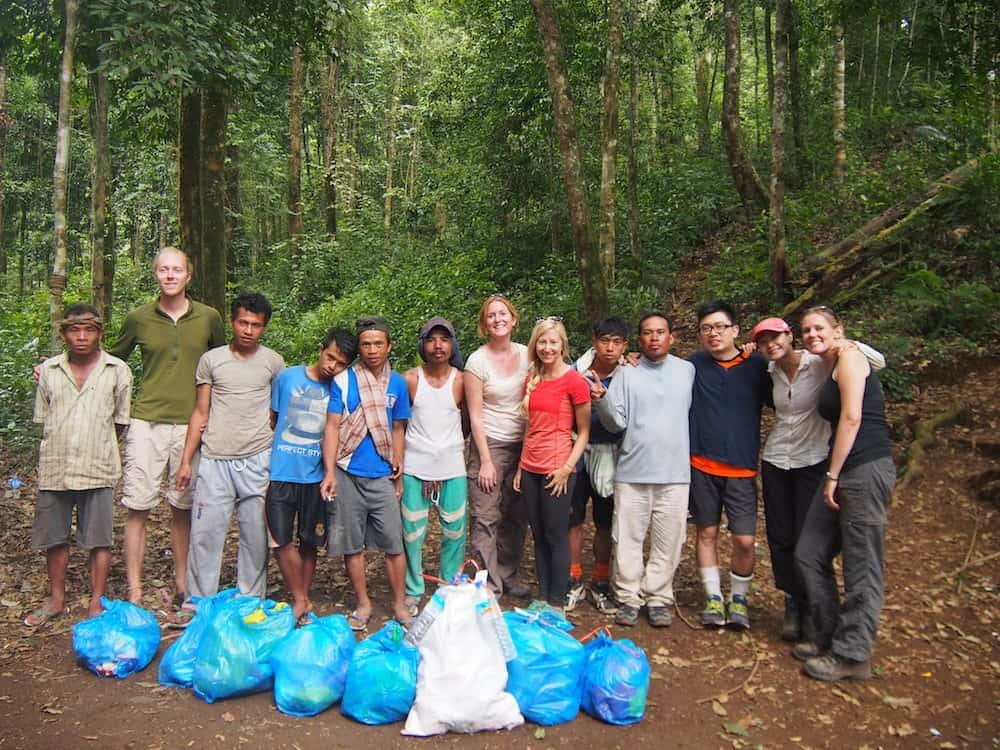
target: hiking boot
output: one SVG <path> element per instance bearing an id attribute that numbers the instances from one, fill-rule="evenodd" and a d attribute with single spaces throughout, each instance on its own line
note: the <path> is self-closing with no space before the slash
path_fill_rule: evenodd
<path id="1" fill-rule="evenodd" d="M 807 659 L 802 670 L 809 676 L 822 681 L 833 681 L 849 679 L 854 680 L 869 680 L 872 676 L 871 665 L 870 661 L 856 661 L 842 658 L 829 653 L 828 655 Z"/>
<path id="2" fill-rule="evenodd" d="M 750 629 L 750 619 L 748 605 L 746 598 L 739 595 L 734 595 L 726 608 L 726 627 L 733 630 L 741 630 L 746 631 Z"/>
<path id="3" fill-rule="evenodd" d="M 639 613 L 639 608 L 632 605 L 624 604 L 619 607 L 614 621 L 616 625 L 630 627 L 637 624 Z"/>
<path id="4" fill-rule="evenodd" d="M 790 642 L 797 642 L 801 638 L 802 632 L 800 610 L 798 603 L 790 596 L 786 596 L 784 614 L 781 632 L 781 636 L 782 640 Z"/>
<path id="5" fill-rule="evenodd" d="M 663 628 L 672 626 L 672 616 L 669 607 L 662 605 L 649 605 L 647 608 L 647 614 L 650 624 L 654 627 Z"/>
<path id="6" fill-rule="evenodd" d="M 586 597 L 586 588 L 582 580 L 574 578 L 570 578 L 565 603 L 565 611 L 568 612 L 573 610 Z"/>
<path id="7" fill-rule="evenodd" d="M 592 582 L 589 589 L 591 598 L 596 609 L 603 614 L 615 614 L 618 610 L 618 604 L 610 588 L 609 582 L 605 580 Z"/>
<path id="8" fill-rule="evenodd" d="M 795 645 L 791 651 L 792 657 L 799 661 L 805 661 L 823 656 L 824 651 L 820 646 L 815 643 L 807 641 L 803 641 Z"/>
<path id="9" fill-rule="evenodd" d="M 721 596 L 710 596 L 706 601 L 705 607 L 701 612 L 701 621 L 704 628 L 718 628 L 723 627 L 726 623 L 726 608 Z"/>
<path id="10" fill-rule="evenodd" d="M 532 591 L 530 586 L 514 578 L 503 581 L 503 593 L 514 598 L 525 599 L 531 595 Z"/>

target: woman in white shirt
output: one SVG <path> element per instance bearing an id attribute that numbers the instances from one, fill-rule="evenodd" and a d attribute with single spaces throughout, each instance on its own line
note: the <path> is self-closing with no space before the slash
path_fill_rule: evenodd
<path id="1" fill-rule="evenodd" d="M 820 357 L 807 351 L 794 348 L 791 328 L 783 319 L 772 317 L 761 321 L 752 331 L 751 338 L 758 350 L 769 362 L 775 421 L 762 453 L 761 474 L 767 536 L 776 588 L 785 593 L 785 610 L 782 628 L 782 639 L 796 642 L 802 635 L 802 616 L 806 611 L 805 591 L 794 561 L 794 551 L 810 504 L 823 484 L 830 447 L 830 423 L 819 415 L 817 408 L 819 392 L 829 375 L 829 368 Z M 843 339 L 838 346 L 857 346 L 877 370 L 884 367 L 885 361 L 880 353 L 863 344 Z"/>
<path id="2" fill-rule="evenodd" d="M 468 358 L 465 368 L 464 386 L 472 436 L 472 443 L 468 465 L 470 530 L 469 536 L 472 556 L 488 570 L 490 587 L 498 594 L 506 593 L 518 597 L 530 595 L 530 588 L 516 578 L 526 534 L 526 519 L 521 496 L 514 492 L 513 479 L 518 467 L 524 431 L 524 419 L 520 409 L 529 365 L 527 347 L 511 340 L 520 318 L 516 308 L 504 295 L 494 294 L 486 298 L 480 310 L 477 332 L 488 340 Z"/>

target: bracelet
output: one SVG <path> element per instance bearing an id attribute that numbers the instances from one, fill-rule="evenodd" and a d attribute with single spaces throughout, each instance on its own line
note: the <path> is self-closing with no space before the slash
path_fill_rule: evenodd
<path id="1" fill-rule="evenodd" d="M 836 476 L 832 475 L 828 470 L 825 474 L 826 478 L 831 481 L 838 482 L 839 480 L 838 476 Z"/>

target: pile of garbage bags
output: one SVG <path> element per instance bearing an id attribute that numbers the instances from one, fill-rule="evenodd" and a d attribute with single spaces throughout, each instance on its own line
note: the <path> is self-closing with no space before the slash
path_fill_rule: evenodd
<path id="1" fill-rule="evenodd" d="M 183 634 L 163 653 L 158 674 L 160 684 L 188 689 L 207 702 L 272 690 L 277 709 L 292 716 L 314 716 L 339 703 L 343 714 L 363 724 L 376 725 L 404 721 L 403 734 L 417 736 L 514 728 L 527 720 L 546 727 L 573 720 L 580 710 L 604 722 L 626 726 L 644 718 L 651 670 L 643 650 L 629 640 L 614 640 L 605 631 L 583 645 L 567 631 L 574 628 L 561 614 L 542 604 L 503 613 L 481 574 L 474 581 L 462 576 L 439 588 L 407 631 L 394 621 L 358 643 L 344 615 L 310 616 L 298 628 L 289 604 L 242 596 L 233 588 L 197 602 L 197 613 Z M 149 665 L 159 645 L 159 628 L 152 614 L 126 602 L 107 602 L 105 613 L 74 627 L 74 648 L 81 663 L 98 675 L 124 677 Z"/>

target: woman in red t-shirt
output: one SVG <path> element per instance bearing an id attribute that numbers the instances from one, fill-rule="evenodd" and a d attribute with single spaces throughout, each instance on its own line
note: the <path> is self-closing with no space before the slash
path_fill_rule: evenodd
<path id="1" fill-rule="evenodd" d="M 571 498 L 576 466 L 588 442 L 590 425 L 590 389 L 586 379 L 565 362 L 569 352 L 567 335 L 560 318 L 550 317 L 536 321 L 528 346 L 531 365 L 522 408 L 528 419 L 518 471 L 514 479 L 515 490 L 522 492 L 535 547 L 536 574 L 539 584 L 539 598 L 561 611 L 564 605 L 568 586 L 570 560 L 568 534 Z"/>

